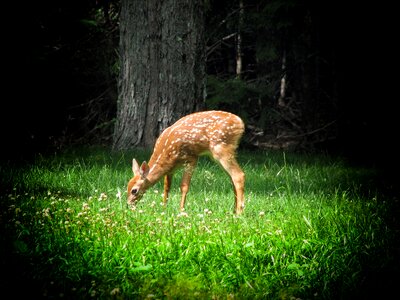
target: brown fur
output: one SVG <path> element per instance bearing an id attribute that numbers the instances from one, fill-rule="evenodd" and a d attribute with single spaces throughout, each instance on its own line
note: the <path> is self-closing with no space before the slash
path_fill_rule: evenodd
<path id="1" fill-rule="evenodd" d="M 145 191 L 156 183 L 164 176 L 164 204 L 167 203 L 173 172 L 180 167 L 185 167 L 181 183 L 181 198 L 180 209 L 184 210 L 186 195 L 188 191 L 192 174 L 194 170 L 199 156 L 208 153 L 221 165 L 231 178 L 235 196 L 235 213 L 240 214 L 244 207 L 244 188 L 245 176 L 238 164 L 235 157 L 237 148 L 244 131 L 244 123 L 239 117 L 230 113 L 221 111 L 205 111 L 185 116 L 163 131 L 157 140 L 149 163 L 143 162 L 140 167 L 134 158 L 132 166 L 134 177 L 129 181 L 127 189 L 128 195 L 128 204 L 135 204 L 143 195 Z"/>

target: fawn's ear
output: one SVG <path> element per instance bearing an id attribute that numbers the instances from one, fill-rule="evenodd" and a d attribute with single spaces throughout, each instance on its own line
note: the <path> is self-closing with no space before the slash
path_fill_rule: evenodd
<path id="1" fill-rule="evenodd" d="M 141 165 L 140 170 L 140 174 L 142 178 L 146 178 L 150 170 L 150 169 L 147 163 L 146 162 L 145 160 Z"/>
<path id="2" fill-rule="evenodd" d="M 135 176 L 136 175 L 141 173 L 139 166 L 139 165 L 135 159 L 133 159 L 132 162 L 132 170 Z"/>

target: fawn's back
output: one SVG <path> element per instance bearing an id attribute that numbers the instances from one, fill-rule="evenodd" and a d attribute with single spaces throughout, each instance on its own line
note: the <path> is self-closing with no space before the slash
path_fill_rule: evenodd
<path id="1" fill-rule="evenodd" d="M 206 111 L 188 115 L 182 118 L 162 132 L 155 145 L 153 154 L 149 163 L 152 167 L 165 160 L 176 163 L 184 163 L 188 159 L 212 152 L 217 147 L 222 147 L 226 148 L 225 150 L 233 153 L 237 147 L 244 130 L 244 122 L 238 117 L 230 113 L 222 111 Z"/>

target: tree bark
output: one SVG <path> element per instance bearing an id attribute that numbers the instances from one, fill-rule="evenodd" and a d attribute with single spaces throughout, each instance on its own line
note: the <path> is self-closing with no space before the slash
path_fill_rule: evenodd
<path id="1" fill-rule="evenodd" d="M 241 78 L 242 70 L 242 54 L 243 56 L 242 49 L 242 32 L 244 16 L 244 7 L 243 0 L 239 0 L 239 13 L 238 28 L 236 42 L 236 76 L 239 80 Z"/>
<path id="2" fill-rule="evenodd" d="M 280 83 L 279 96 L 278 100 L 278 104 L 280 107 L 284 107 L 285 106 L 286 90 L 287 83 L 286 68 L 286 50 L 283 50 L 283 53 L 281 67 L 282 73 Z"/>
<path id="3" fill-rule="evenodd" d="M 205 99 L 205 56 L 203 7 L 200 0 L 187 0 L 183 1 L 165 0 L 122 0 L 120 22 L 120 40 L 121 62 L 119 85 L 119 94 L 116 125 L 114 131 L 114 149 L 128 149 L 136 147 L 145 148 L 152 148 L 156 139 L 160 132 L 183 115 L 203 109 Z"/>

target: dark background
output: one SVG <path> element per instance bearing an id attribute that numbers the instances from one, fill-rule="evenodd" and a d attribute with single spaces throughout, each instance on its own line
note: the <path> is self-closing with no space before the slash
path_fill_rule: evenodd
<path id="1" fill-rule="evenodd" d="M 3 158 L 17 159 L 33 153 L 50 151 L 73 144 L 110 143 L 110 136 L 98 139 L 86 138 L 91 125 L 85 118 L 91 110 L 90 101 L 107 90 L 107 83 L 112 89 L 103 100 L 101 108 L 111 120 L 115 114 L 117 75 L 108 70 L 107 57 L 116 60 L 118 49 L 118 38 L 117 19 L 111 21 L 106 30 L 97 32 L 84 21 L 92 19 L 94 12 L 112 4 L 118 10 L 118 1 L 41 1 L 37 2 L 22 2 L 7 7 L 3 12 L 11 19 L 3 21 L 3 63 L 6 67 L 2 77 L 4 86 L 1 108 L 1 131 Z M 335 61 L 337 108 L 335 115 L 337 129 L 335 138 L 314 149 L 346 156 L 351 162 L 371 165 L 396 172 L 398 151 L 397 140 L 397 95 L 393 93 L 397 76 L 395 49 L 396 38 L 394 24 L 393 8 L 374 3 L 329 1 L 323 2 L 303 1 L 321 17 L 318 22 L 321 45 L 319 49 L 334 49 Z M 116 52 L 100 59 L 105 40 L 109 41 Z M 212 10 L 219 8 L 215 5 L 208 9 L 208 14 L 218 14 Z M 249 1 L 256 4 L 263 1 Z M 314 115 L 305 117 L 312 119 Z"/>

